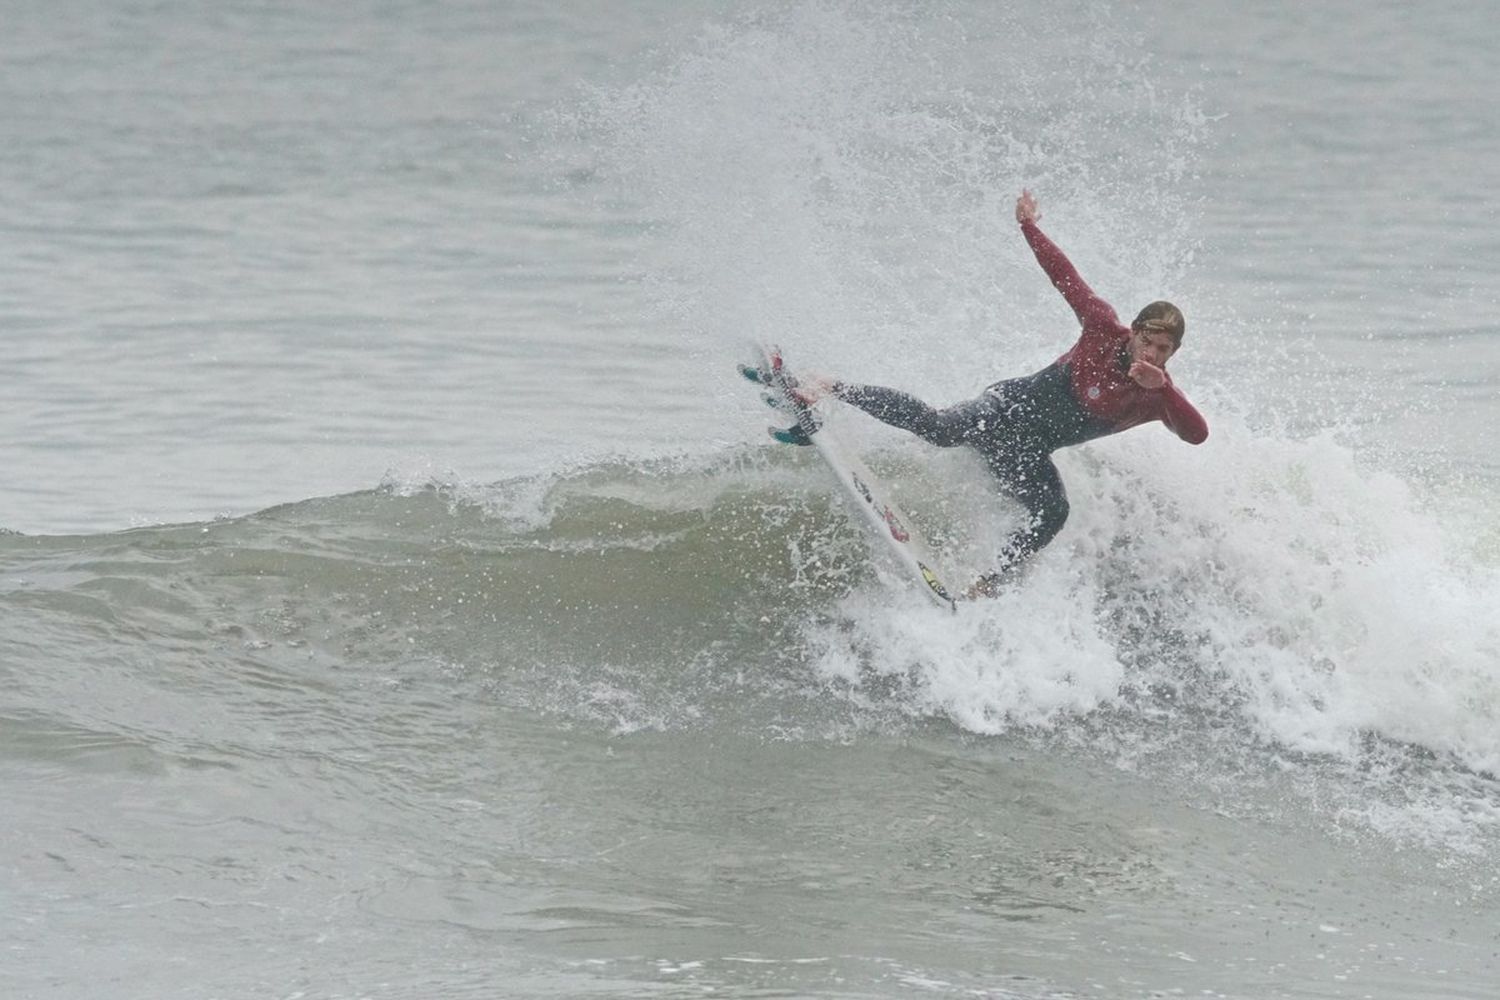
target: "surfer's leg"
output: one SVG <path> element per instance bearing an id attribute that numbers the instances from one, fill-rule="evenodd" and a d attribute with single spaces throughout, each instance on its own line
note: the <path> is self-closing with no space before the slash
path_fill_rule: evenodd
<path id="1" fill-rule="evenodd" d="M 985 399 L 973 400 L 940 410 L 906 393 L 885 387 L 844 383 L 836 383 L 833 390 L 839 399 L 856 407 L 885 423 L 913 433 L 930 443 L 943 447 L 952 447 L 965 443 L 976 427 L 983 428 L 982 419 L 988 408 Z"/>
<path id="2" fill-rule="evenodd" d="M 1056 466 L 1045 453 L 1022 455 L 988 455 L 987 462 L 1007 492 L 1023 503 L 1030 516 L 1029 523 L 1011 534 L 1001 548 L 998 571 L 983 576 L 977 585 L 982 593 L 993 593 L 993 588 L 1005 580 L 1023 563 L 1053 540 L 1065 524 L 1070 510 L 1066 492 Z"/>
<path id="3" fill-rule="evenodd" d="M 1021 465 L 1008 485 L 1013 494 L 1022 502 L 1031 516 L 1030 524 L 1012 536 L 1005 549 L 1015 562 L 1027 558 L 1051 542 L 1063 527 L 1070 513 L 1070 508 L 1065 489 L 1056 466 L 1048 456 L 1039 455 Z"/>

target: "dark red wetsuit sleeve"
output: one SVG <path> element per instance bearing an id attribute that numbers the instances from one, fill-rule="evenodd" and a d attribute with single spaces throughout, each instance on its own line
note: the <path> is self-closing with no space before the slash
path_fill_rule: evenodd
<path id="1" fill-rule="evenodd" d="M 1113 331 L 1119 324 L 1117 314 L 1110 304 L 1093 292 L 1063 252 L 1040 229 L 1035 222 L 1028 221 L 1021 224 L 1022 231 L 1036 258 L 1046 274 L 1071 307 L 1085 329 L 1106 327 Z"/>
<path id="2" fill-rule="evenodd" d="M 1168 428 L 1183 440 L 1194 445 L 1203 443 L 1208 435 L 1208 426 L 1203 416 L 1169 380 L 1161 390 L 1162 410 L 1161 418 Z"/>

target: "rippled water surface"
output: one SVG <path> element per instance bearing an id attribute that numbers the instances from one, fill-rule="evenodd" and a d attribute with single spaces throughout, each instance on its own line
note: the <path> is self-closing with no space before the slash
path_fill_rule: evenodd
<path id="1" fill-rule="evenodd" d="M 1489 997 L 1500 971 L 1500 445 L 1495 75 L 1486 5 L 1288 7 L 785 3 L 202 5 L 167 3 L 33 9 L 0 37 L 0 386 L 0 871 L 0 993 L 24 998 L 481 997 Z M 1213 427 L 1202 449 L 1147 427 L 1060 454 L 1073 516 L 1021 586 L 953 617 L 890 585 L 813 457 L 764 438 L 768 413 L 731 371 L 749 337 L 779 340 L 795 363 L 949 402 L 1048 362 L 1069 344 L 1071 318 L 1015 232 L 1011 205 L 1022 184 L 1038 192 L 1047 229 L 1119 310 L 1165 295 L 1185 306 L 1190 330 L 1172 371 Z M 979 573 L 1016 517 L 972 460 L 833 413 L 956 574 Z"/>

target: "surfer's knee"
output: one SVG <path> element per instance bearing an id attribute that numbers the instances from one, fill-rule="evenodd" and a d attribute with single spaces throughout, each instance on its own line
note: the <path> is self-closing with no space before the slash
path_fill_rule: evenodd
<path id="1" fill-rule="evenodd" d="M 1058 533 L 1067 522 L 1072 509 L 1068 503 L 1067 493 L 1057 493 L 1032 511 L 1032 532 L 1037 535 L 1043 545 L 1058 537 Z"/>
<path id="2" fill-rule="evenodd" d="M 940 447 L 955 447 L 967 442 L 971 426 L 968 414 L 961 408 L 956 406 L 938 410 L 933 410 L 922 437 L 930 443 Z"/>
<path id="3" fill-rule="evenodd" d="M 991 440 L 999 428 L 991 400 L 983 397 L 959 403 L 934 412 L 934 424 L 936 432 L 928 440 L 941 446 L 952 447 L 967 444 L 977 447 L 983 453 L 988 452 L 987 442 Z"/>
<path id="4" fill-rule="evenodd" d="M 1050 495 L 1045 502 L 1028 502 L 1027 506 L 1031 517 L 1030 523 L 1013 533 L 1002 548 L 999 560 L 1001 581 L 1009 574 L 1051 542 L 1061 530 L 1067 520 L 1070 509 L 1065 494 Z"/>
<path id="5" fill-rule="evenodd" d="M 1070 506 L 1065 493 L 1060 490 L 1033 493 L 1020 496 L 1030 515 L 1030 523 L 1017 533 L 1013 541 L 1013 546 L 1021 556 L 1029 556 L 1049 544 L 1064 527 L 1070 512 Z"/>

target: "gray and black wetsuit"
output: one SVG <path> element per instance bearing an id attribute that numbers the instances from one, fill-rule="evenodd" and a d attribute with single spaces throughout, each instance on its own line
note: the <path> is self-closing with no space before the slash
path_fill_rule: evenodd
<path id="1" fill-rule="evenodd" d="M 1000 554 L 1000 570 L 980 580 L 991 583 L 1052 540 L 1063 527 L 1070 509 L 1059 474 L 1050 457 L 1054 450 L 1158 420 L 1185 441 L 1196 445 L 1208 438 L 1208 424 L 1168 377 L 1159 389 L 1145 389 L 1128 375 L 1130 328 L 1121 323 L 1113 307 L 1091 290 L 1059 248 L 1029 219 L 1020 227 L 1043 270 L 1076 314 L 1082 328 L 1077 341 L 1058 361 L 1033 375 L 995 383 L 977 398 L 939 411 L 906 393 L 876 386 L 837 384 L 833 391 L 841 399 L 884 421 L 940 446 L 970 445 L 979 452 L 1005 491 L 1016 497 L 1031 514 L 1030 523 L 1007 539 Z"/>
<path id="2" fill-rule="evenodd" d="M 1110 433 L 1114 426 L 1090 414 L 1077 404 L 1071 389 L 1067 366 L 1060 362 L 1032 375 L 999 382 L 987 388 L 979 397 L 939 410 L 906 393 L 885 387 L 839 383 L 834 386 L 835 396 L 888 424 L 910 432 L 935 445 L 945 447 L 968 445 L 978 452 L 1004 491 L 1022 503 L 1031 516 L 1028 524 L 1009 536 L 999 555 L 1000 573 L 1024 560 L 1049 543 L 1062 528 L 1069 514 L 1069 503 L 1060 475 L 1050 456 L 1053 451 Z"/>

